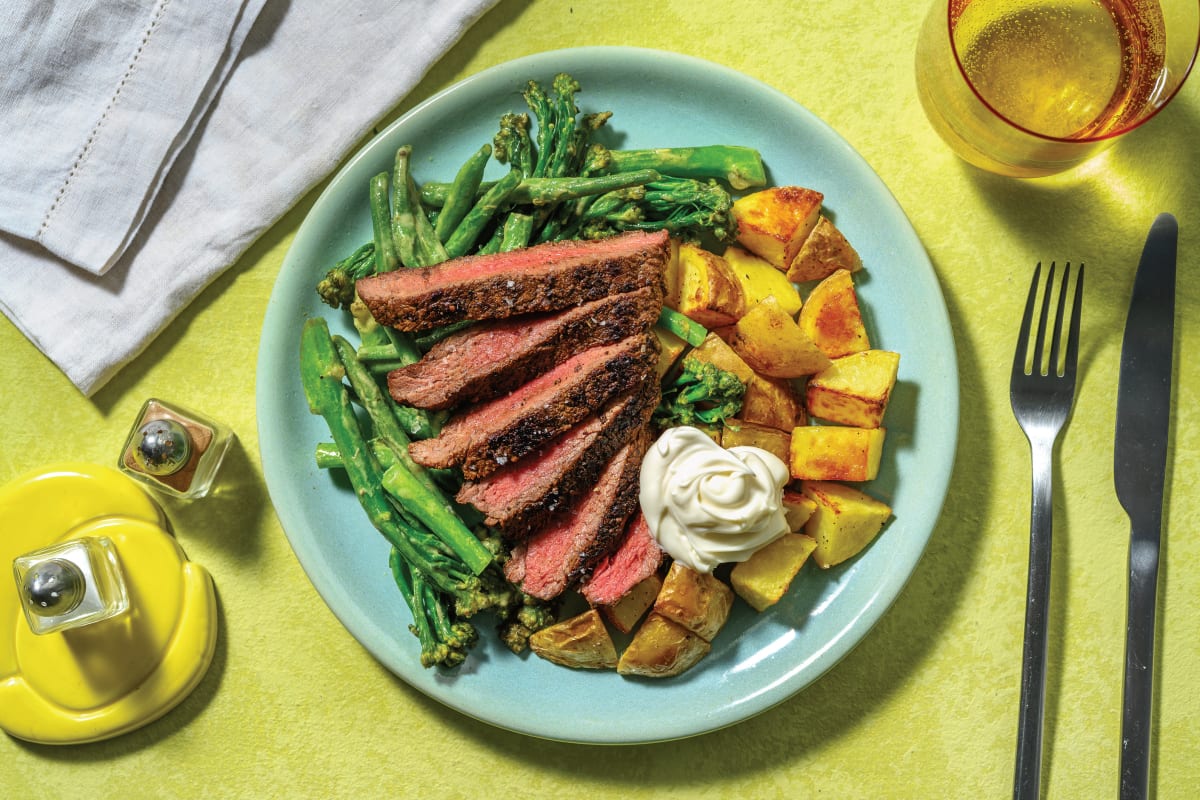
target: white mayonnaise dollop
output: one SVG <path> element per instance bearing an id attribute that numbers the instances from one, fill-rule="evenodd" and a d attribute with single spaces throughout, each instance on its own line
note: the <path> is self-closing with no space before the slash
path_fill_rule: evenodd
<path id="1" fill-rule="evenodd" d="M 667 429 L 645 454 L 640 473 L 640 503 L 650 529 L 660 546 L 673 558 L 705 574 L 721 563 L 745 561 L 757 550 L 788 531 L 782 503 L 782 490 L 790 476 L 786 465 L 775 455 L 757 447 L 741 446 L 725 449 L 695 427 L 684 426 Z"/>

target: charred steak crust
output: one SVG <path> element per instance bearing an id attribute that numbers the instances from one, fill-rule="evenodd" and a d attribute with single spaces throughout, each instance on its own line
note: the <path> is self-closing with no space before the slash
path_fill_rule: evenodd
<path id="1" fill-rule="evenodd" d="M 596 487 L 590 492 L 585 492 L 569 507 L 559 512 L 528 539 L 516 545 L 504 567 L 506 577 L 532 596 L 545 600 L 556 598 L 573 583 L 586 578 L 599 559 L 618 544 L 626 522 L 638 505 L 638 484 L 641 462 L 650 441 L 649 430 L 644 428 L 607 463 Z"/>
<path id="2" fill-rule="evenodd" d="M 511 252 L 460 257 L 431 267 L 398 270 L 361 279 L 356 284 L 358 294 L 377 321 L 404 331 L 419 331 L 464 320 L 501 319 L 520 314 L 559 310 L 612 294 L 632 291 L 645 286 L 661 286 L 668 253 L 668 235 L 664 232 L 631 232 L 601 240 L 550 242 Z"/>
<path id="3" fill-rule="evenodd" d="M 612 552 L 619 546 L 629 518 L 639 507 L 640 468 L 645 453 L 651 442 L 649 429 L 643 428 L 628 445 L 629 451 L 618 481 L 615 497 L 604 515 L 593 539 L 579 554 L 568 574 L 568 585 L 577 584 L 588 579 L 600 561 Z"/>
<path id="4" fill-rule="evenodd" d="M 424 409 L 439 410 L 486 400 L 511 392 L 528 380 L 589 347 L 612 343 L 632 334 L 650 329 L 657 319 L 662 305 L 662 292 L 655 286 L 601 298 L 561 312 L 513 318 L 475 325 L 436 344 L 420 361 L 388 373 L 388 391 L 398 403 Z"/>
<path id="5" fill-rule="evenodd" d="M 485 524 L 500 529 L 509 540 L 521 540 L 546 521 L 553 512 L 565 506 L 594 484 L 613 455 L 647 424 L 659 397 L 659 387 L 656 381 L 645 381 L 641 386 L 609 403 L 598 415 L 589 418 L 519 462 L 501 468 L 491 475 L 476 481 L 465 481 L 457 496 L 458 502 L 472 505 L 485 514 Z"/>
<path id="6" fill-rule="evenodd" d="M 523 386 L 515 393 L 474 407 L 450 420 L 438 437 L 414 442 L 408 448 L 416 463 L 435 468 L 461 466 L 465 478 L 472 480 L 484 477 L 503 465 L 520 459 L 582 420 L 611 399 L 652 378 L 659 350 L 657 339 L 651 332 L 628 337 L 617 344 L 587 350 Z"/>

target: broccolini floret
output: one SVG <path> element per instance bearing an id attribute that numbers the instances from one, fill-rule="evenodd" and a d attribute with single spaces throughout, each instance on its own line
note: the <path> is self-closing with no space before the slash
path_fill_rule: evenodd
<path id="1" fill-rule="evenodd" d="M 745 384 L 735 375 L 716 366 L 710 362 L 694 358 L 688 358 L 683 361 L 680 373 L 663 387 L 661 400 L 652 417 L 652 421 L 659 429 L 679 425 L 712 425 L 719 424 L 740 412 L 745 392 Z"/>
<path id="2" fill-rule="evenodd" d="M 335 308 L 348 308 L 355 298 L 355 284 L 357 280 L 373 273 L 375 268 L 375 246 L 373 240 L 362 245 L 351 254 L 334 265 L 317 285 L 317 293 L 325 303 Z"/>

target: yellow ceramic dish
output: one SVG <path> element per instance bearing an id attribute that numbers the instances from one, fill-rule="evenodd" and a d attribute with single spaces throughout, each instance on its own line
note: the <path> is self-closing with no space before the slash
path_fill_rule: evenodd
<path id="1" fill-rule="evenodd" d="M 90 536 L 107 536 L 116 547 L 130 598 L 129 612 L 85 627 L 35 635 L 26 620 L 15 581 L 0 576 L 0 728 L 21 739 L 48 744 L 82 743 L 115 736 L 149 723 L 173 708 L 197 686 L 212 661 L 217 632 L 215 589 L 206 569 L 189 561 L 167 528 L 163 512 L 139 486 L 115 469 L 85 464 L 64 464 L 22 477 L 0 489 L 0 565 L 10 566 L 14 558 L 54 543 Z"/>

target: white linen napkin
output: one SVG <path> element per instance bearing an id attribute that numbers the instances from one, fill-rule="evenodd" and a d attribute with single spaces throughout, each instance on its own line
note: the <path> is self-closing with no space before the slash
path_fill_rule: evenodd
<path id="1" fill-rule="evenodd" d="M 495 0 L 153 0 L 75 4 L 79 10 L 45 12 L 41 0 L 9 1 L 0 15 L 8 50 L 0 55 L 0 143 L 0 222 L 0 310 L 88 396 L 98 389 L 313 185 L 327 175 L 368 128 L 415 86 L 431 66 Z"/>

